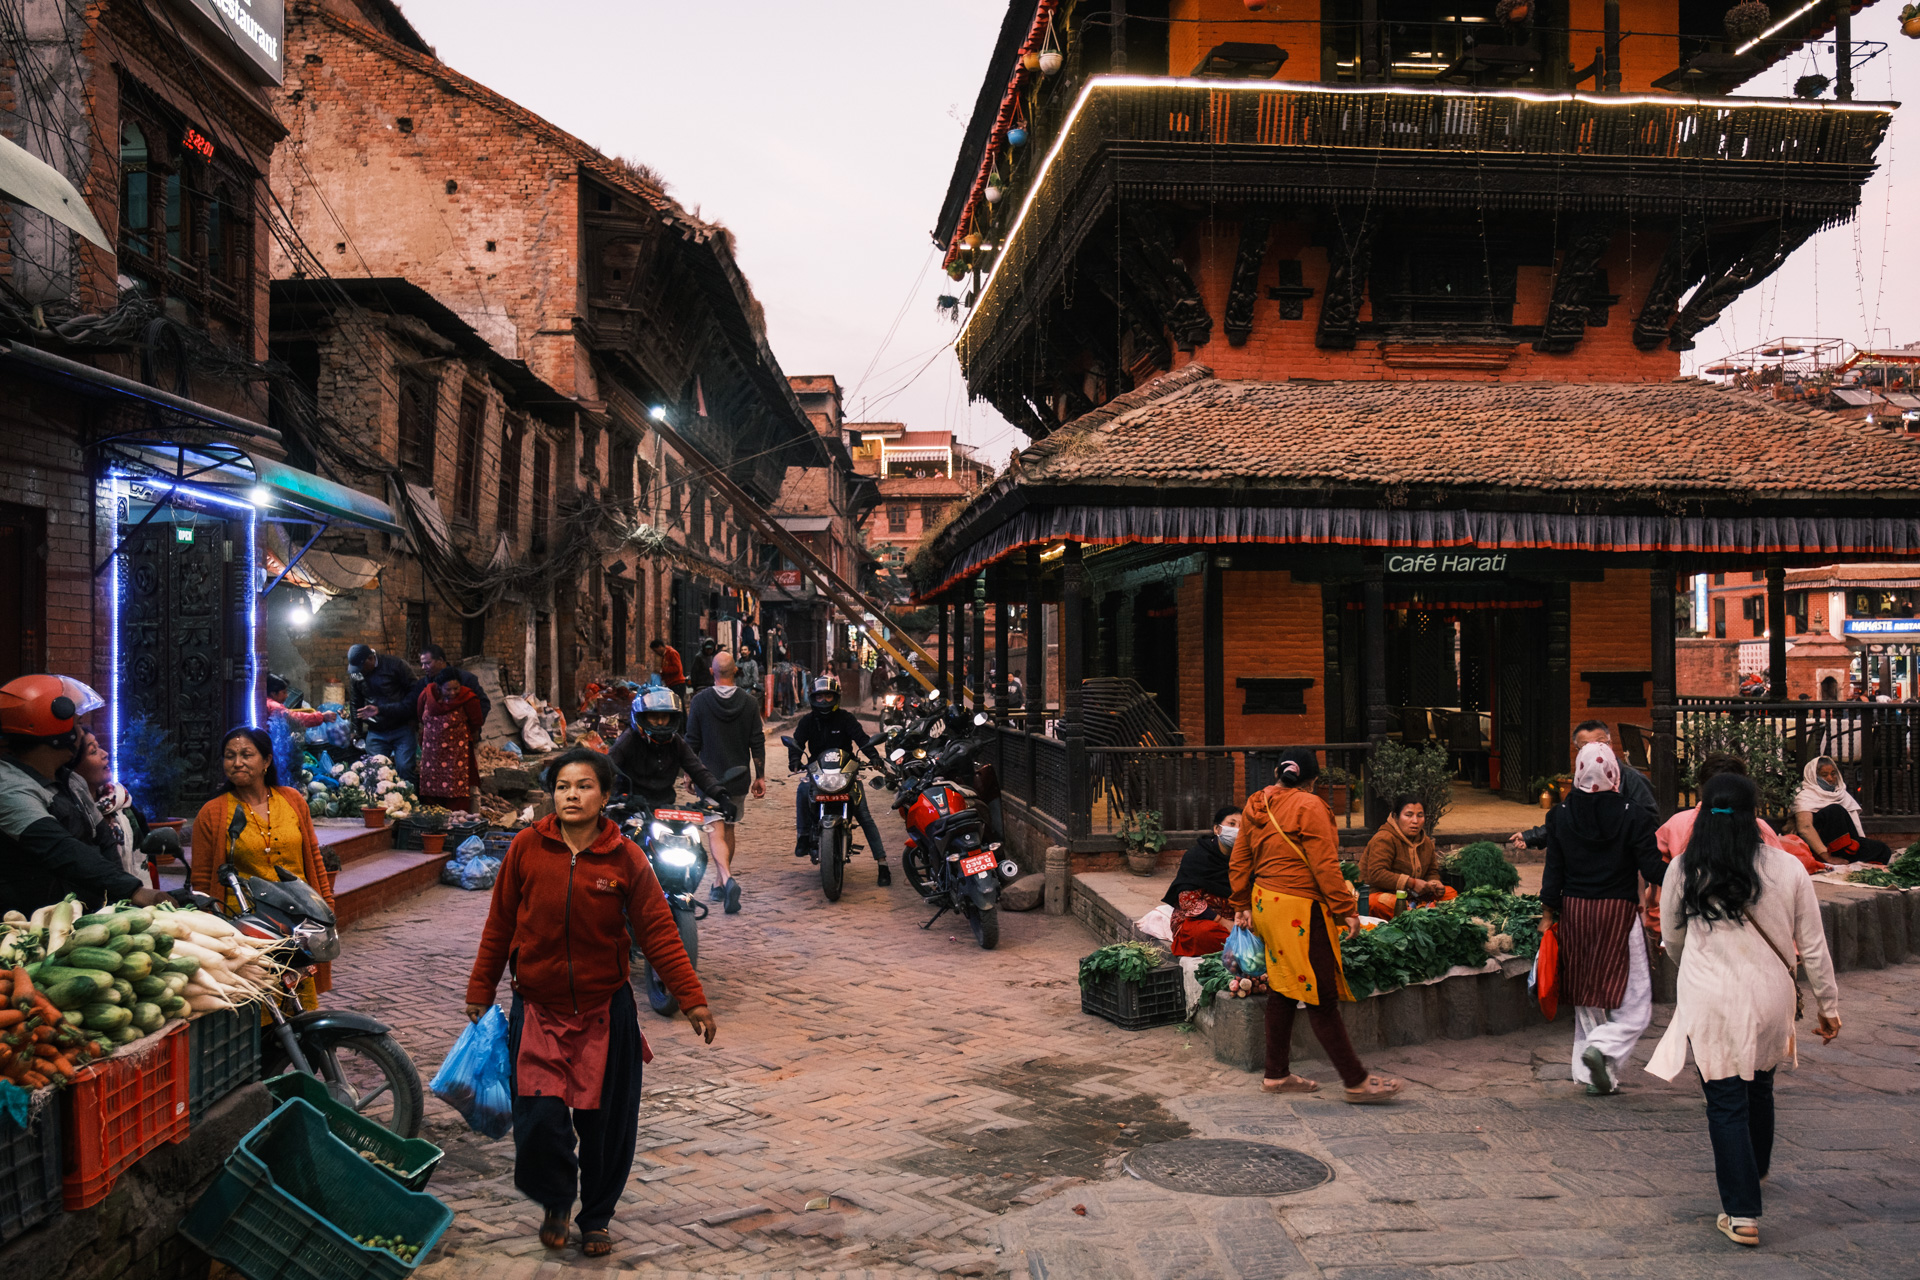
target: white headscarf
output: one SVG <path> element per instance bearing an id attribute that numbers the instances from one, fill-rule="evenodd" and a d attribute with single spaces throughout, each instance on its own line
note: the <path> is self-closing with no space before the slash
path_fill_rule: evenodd
<path id="1" fill-rule="evenodd" d="M 1619 792 L 1621 783 L 1620 768 L 1616 757 L 1607 745 L 1597 742 L 1588 742 L 1578 753 L 1574 767 L 1574 785 L 1577 790 L 1585 792 Z"/>
<path id="2" fill-rule="evenodd" d="M 1860 819 L 1861 807 L 1845 785 L 1844 774 L 1836 786 L 1830 790 L 1819 778 L 1818 771 L 1822 764 L 1832 764 L 1838 769 L 1837 762 L 1827 756 L 1820 756 L 1808 762 L 1803 770 L 1803 785 L 1796 793 L 1794 803 L 1795 811 L 1813 813 L 1837 804 L 1846 810 L 1852 822 L 1856 836 L 1864 837 L 1865 833 Z"/>

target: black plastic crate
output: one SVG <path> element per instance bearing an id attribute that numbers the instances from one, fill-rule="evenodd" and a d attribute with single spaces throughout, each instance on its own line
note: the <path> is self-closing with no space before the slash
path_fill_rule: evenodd
<path id="1" fill-rule="evenodd" d="M 1179 1023 L 1185 1020 L 1187 1011 L 1181 966 L 1176 962 L 1161 965 L 1140 982 L 1123 980 L 1112 974 L 1099 975 L 1081 987 L 1082 1012 L 1105 1018 L 1123 1029 L 1136 1030 Z"/>
<path id="2" fill-rule="evenodd" d="M 24 1131 L 8 1117 L 0 1116 L 0 1242 L 10 1241 L 32 1227 L 63 1211 L 61 1104 L 50 1096 L 40 1100 L 39 1113 Z"/>
<path id="3" fill-rule="evenodd" d="M 242 1010 L 210 1012 L 190 1022 L 187 1029 L 189 1065 L 189 1123 L 197 1125 L 206 1109 L 239 1087 L 260 1079 L 260 1016 L 250 1007 Z"/>

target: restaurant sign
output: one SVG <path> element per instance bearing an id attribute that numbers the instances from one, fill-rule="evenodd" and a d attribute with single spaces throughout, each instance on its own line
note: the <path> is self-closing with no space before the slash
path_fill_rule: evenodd
<path id="1" fill-rule="evenodd" d="M 285 0 L 187 0 L 186 8 L 210 33 L 232 45 L 252 70 L 256 79 L 278 85 L 284 80 L 283 44 Z"/>
<path id="2" fill-rule="evenodd" d="M 1506 553 L 1482 554 L 1472 552 L 1409 552 L 1388 554 L 1385 559 L 1385 572 L 1395 574 L 1497 574 L 1507 571 L 1509 557 Z"/>
<path id="3" fill-rule="evenodd" d="M 1872 618 L 1868 619 L 1847 619 L 1844 624 L 1845 633 L 1852 635 L 1911 635 L 1920 636 L 1920 618 Z"/>

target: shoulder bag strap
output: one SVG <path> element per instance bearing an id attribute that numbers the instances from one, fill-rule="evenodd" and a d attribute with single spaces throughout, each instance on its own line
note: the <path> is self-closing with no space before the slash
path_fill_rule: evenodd
<path id="1" fill-rule="evenodd" d="M 1749 911 L 1743 910 L 1743 918 L 1746 924 L 1758 932 L 1787 970 L 1790 981 L 1794 987 L 1796 1006 L 1795 1017 L 1797 1022 L 1804 1014 L 1804 995 L 1799 985 L 1796 965 L 1757 922 Z"/>

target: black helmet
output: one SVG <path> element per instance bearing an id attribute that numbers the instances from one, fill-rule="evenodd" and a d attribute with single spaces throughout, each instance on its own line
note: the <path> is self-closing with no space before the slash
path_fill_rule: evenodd
<path id="1" fill-rule="evenodd" d="M 814 681 L 809 696 L 809 705 L 815 712 L 830 713 L 838 709 L 840 705 L 840 688 L 837 679 L 831 676 L 821 676 Z"/>
<path id="2" fill-rule="evenodd" d="M 665 741 L 682 732 L 686 722 L 685 713 L 678 695 L 671 690 L 659 685 L 651 685 L 642 689 L 631 702 L 630 717 L 634 729 L 653 741 Z"/>

